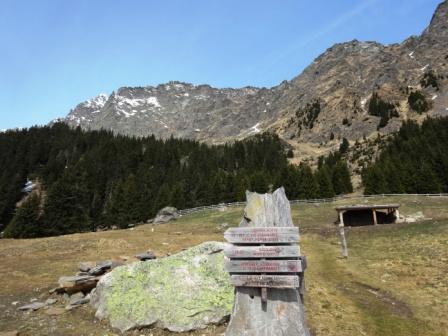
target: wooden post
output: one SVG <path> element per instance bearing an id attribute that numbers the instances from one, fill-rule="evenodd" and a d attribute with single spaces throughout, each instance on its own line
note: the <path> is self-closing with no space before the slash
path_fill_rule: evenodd
<path id="1" fill-rule="evenodd" d="M 339 211 L 339 226 L 344 226 L 343 211 Z"/>
<path id="2" fill-rule="evenodd" d="M 343 215 L 343 211 L 340 211 L 339 214 L 339 232 L 341 244 L 342 255 L 344 258 L 348 258 L 348 252 L 345 234 L 344 224 Z"/>
<path id="3" fill-rule="evenodd" d="M 374 225 L 378 225 L 376 211 L 377 210 L 373 209 L 372 210 Z"/>
<path id="4" fill-rule="evenodd" d="M 246 192 L 247 202 L 243 219 L 238 228 L 232 228 L 226 231 L 224 236 L 227 241 L 233 244 L 225 249 L 224 253 L 229 259 L 226 266 L 231 275 L 231 282 L 236 288 L 233 308 L 231 318 L 224 336 L 310 336 L 309 331 L 305 323 L 303 303 L 298 288 L 301 282 L 298 275 L 303 273 L 303 267 L 297 242 L 299 237 L 298 230 L 293 224 L 290 211 L 290 207 L 283 188 L 279 188 L 272 194 L 261 195 L 256 193 Z"/>

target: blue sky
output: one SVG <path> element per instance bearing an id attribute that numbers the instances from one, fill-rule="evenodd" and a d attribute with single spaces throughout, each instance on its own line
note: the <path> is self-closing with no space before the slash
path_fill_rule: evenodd
<path id="1" fill-rule="evenodd" d="M 400 42 L 409 36 L 420 34 L 428 24 L 439 0 L 218 0 L 6 0 L 0 0 L 0 129 L 44 124 L 54 118 L 64 116 L 78 103 L 103 92 L 108 94 L 122 86 L 146 86 L 177 80 L 198 84 L 205 83 L 218 87 L 240 87 L 249 85 L 271 87 L 296 76 L 320 54 L 334 43 L 352 40 L 375 40 L 386 44 Z"/>

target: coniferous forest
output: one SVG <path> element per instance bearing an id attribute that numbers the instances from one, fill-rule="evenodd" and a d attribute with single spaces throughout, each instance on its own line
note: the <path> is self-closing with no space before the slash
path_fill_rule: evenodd
<path id="1" fill-rule="evenodd" d="M 426 119 L 421 126 L 412 121 L 404 123 L 399 132 L 394 135 L 375 163 L 366 169 L 362 176 L 366 194 L 399 193 L 433 193 L 448 192 L 448 118 L 440 118 L 438 119 Z"/>
<path id="2" fill-rule="evenodd" d="M 123 228 L 129 224 L 144 221 L 154 217 L 158 210 L 170 204 L 180 209 L 204 205 L 244 200 L 246 189 L 261 192 L 266 192 L 279 186 L 284 186 L 290 199 L 328 197 L 353 191 L 349 171 L 340 151 L 320 159 L 318 170 L 313 170 L 306 164 L 295 166 L 288 163 L 287 156 L 291 154 L 276 135 L 263 134 L 240 142 L 216 146 L 211 146 L 190 140 L 178 139 L 159 140 L 153 137 L 133 138 L 116 135 L 108 131 L 84 131 L 70 128 L 62 123 L 51 126 L 9 131 L 0 134 L 0 231 L 5 230 L 5 237 L 31 237 L 48 236 L 87 231 L 116 226 Z M 43 192 L 33 193 L 26 198 L 22 190 L 27 180 L 37 182 Z M 15 206 L 22 200 L 20 207 Z"/>

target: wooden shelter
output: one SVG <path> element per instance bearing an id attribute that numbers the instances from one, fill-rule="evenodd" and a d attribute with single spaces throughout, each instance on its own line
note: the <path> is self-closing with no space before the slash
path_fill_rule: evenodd
<path id="1" fill-rule="evenodd" d="M 362 226 L 366 225 L 389 224 L 395 223 L 399 217 L 399 204 L 386 204 L 384 205 L 353 205 L 336 207 L 336 211 L 338 212 L 338 222 L 339 226 Z"/>

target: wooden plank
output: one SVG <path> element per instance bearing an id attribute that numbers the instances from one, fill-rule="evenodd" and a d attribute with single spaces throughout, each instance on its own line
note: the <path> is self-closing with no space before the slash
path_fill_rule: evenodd
<path id="1" fill-rule="evenodd" d="M 281 275 L 231 275 L 231 285 L 238 287 L 262 287 L 269 288 L 298 288 L 300 283 L 299 282 L 299 276 Z"/>
<path id="2" fill-rule="evenodd" d="M 226 260 L 226 267 L 229 272 L 238 273 L 296 273 L 302 271 L 302 266 L 300 260 Z"/>
<path id="3" fill-rule="evenodd" d="M 300 257 L 300 249 L 298 245 L 292 245 L 290 246 L 229 246 L 225 248 L 224 253 L 228 258 L 273 258 L 296 257 Z"/>
<path id="4" fill-rule="evenodd" d="M 294 227 L 240 227 L 228 229 L 224 234 L 224 237 L 228 242 L 233 243 L 294 243 L 298 241 L 299 237 L 298 228 Z"/>

